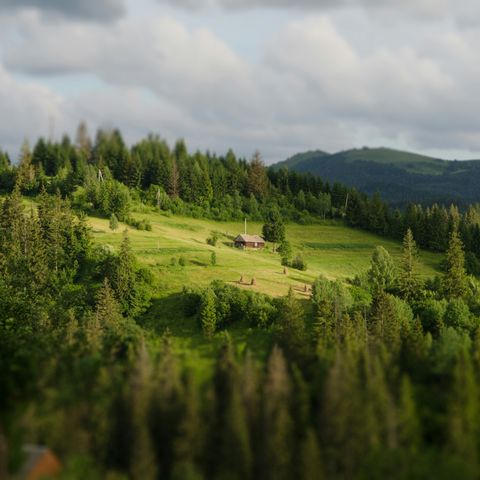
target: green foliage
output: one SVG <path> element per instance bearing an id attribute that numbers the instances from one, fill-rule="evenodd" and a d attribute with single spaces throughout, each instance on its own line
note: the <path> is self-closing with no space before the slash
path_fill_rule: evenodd
<path id="1" fill-rule="evenodd" d="M 116 297 L 120 303 L 122 314 L 133 318 L 143 311 L 148 304 L 150 299 L 150 291 L 148 283 L 142 275 L 132 250 L 127 230 L 125 230 L 123 240 L 118 255 L 111 258 L 108 263 L 106 272 Z"/>
<path id="2" fill-rule="evenodd" d="M 389 290 L 394 284 L 396 276 L 396 271 L 395 266 L 391 257 L 387 250 L 383 247 L 377 246 L 372 254 L 371 265 L 368 275 L 371 288 L 373 292 Z"/>
<path id="3" fill-rule="evenodd" d="M 463 329 L 469 331 L 473 331 L 474 323 L 468 306 L 462 299 L 458 298 L 454 298 L 449 301 L 445 311 L 444 318 L 444 322 L 447 327 L 452 327 L 458 330 Z"/>
<path id="4" fill-rule="evenodd" d="M 276 336 L 279 344 L 287 354 L 297 358 L 300 357 L 305 350 L 305 334 L 304 311 L 298 300 L 295 297 L 294 290 L 290 288 L 287 296 L 280 300 L 276 322 Z"/>
<path id="5" fill-rule="evenodd" d="M 110 217 L 109 223 L 109 227 L 112 231 L 116 231 L 118 228 L 118 220 L 115 214 L 113 212 Z"/>
<path id="6" fill-rule="evenodd" d="M 401 296 L 407 300 L 413 299 L 419 296 L 421 287 L 420 281 L 418 279 L 416 271 L 416 266 L 418 253 L 415 241 L 411 229 L 409 228 L 403 240 L 402 258 L 397 283 L 398 281 L 398 289 Z"/>
<path id="7" fill-rule="evenodd" d="M 293 254 L 292 250 L 292 246 L 288 240 L 284 239 L 280 244 L 277 249 L 277 250 L 281 257 L 281 264 L 285 266 L 289 266 L 291 261 L 292 254 Z"/>
<path id="8" fill-rule="evenodd" d="M 206 338 L 211 340 L 216 330 L 217 321 L 216 302 L 216 297 L 214 292 L 210 289 L 206 289 L 203 293 L 201 299 L 200 312 L 200 320 L 203 332 Z"/>
<path id="9" fill-rule="evenodd" d="M 216 266 L 217 262 L 217 259 L 216 252 L 211 252 L 210 260 L 210 264 L 213 266 Z"/>
<path id="10" fill-rule="evenodd" d="M 265 240 L 270 242 L 277 243 L 282 242 L 285 238 L 285 226 L 281 217 L 280 212 L 275 208 L 271 208 L 267 214 L 262 230 L 263 236 Z"/>
<path id="11" fill-rule="evenodd" d="M 301 254 L 297 254 L 290 264 L 291 267 L 295 269 L 303 271 L 307 270 L 307 265 L 302 255 Z"/>
<path id="12" fill-rule="evenodd" d="M 212 231 L 210 237 L 208 237 L 206 241 L 208 245 L 215 246 L 216 246 L 219 236 L 218 232 L 214 231 Z"/>
<path id="13" fill-rule="evenodd" d="M 224 157 L 189 153 L 181 141 L 172 150 L 159 137 L 151 137 L 128 149 L 118 132 L 100 132 L 93 146 L 82 128 L 76 146 L 39 141 L 21 169 L 17 189 L 0 203 L 0 417 L 13 458 L 19 445 L 39 439 L 62 457 L 65 478 L 429 478 L 478 477 L 479 410 L 478 403 L 479 327 L 478 285 L 470 278 L 461 293 L 450 290 L 453 283 L 429 281 L 420 296 L 416 290 L 413 234 L 420 245 L 445 250 L 447 233 L 455 228 L 476 259 L 476 207 L 463 214 L 452 209 L 411 207 L 405 213 L 389 211 L 377 195 L 370 199 L 338 184 L 326 185 L 320 179 L 287 171 L 272 172 L 236 159 L 231 151 Z M 222 244 L 222 268 L 205 268 L 207 255 L 213 252 L 203 241 L 212 225 L 171 217 L 175 214 L 222 219 L 260 218 L 272 207 L 277 210 L 276 220 L 291 219 L 304 223 L 323 215 L 346 215 L 347 222 L 399 237 L 408 228 L 398 282 L 394 282 L 393 267 L 386 251 L 376 250 L 370 271 L 373 300 L 366 281 L 364 252 L 371 248 L 373 237 L 341 226 L 288 227 L 293 245 L 306 253 L 312 271 L 322 270 L 331 278 L 339 278 L 338 256 L 349 264 L 345 275 L 359 274 L 352 286 L 320 276 L 314 283 L 311 302 L 304 291 L 275 299 L 255 292 L 260 289 L 277 294 L 280 284 L 300 286 L 313 278 L 309 273 L 280 276 L 270 252 L 231 252 L 232 263 Z M 76 216 L 61 196 L 72 191 L 74 208 L 103 213 L 103 219 L 91 219 L 97 237 L 118 245 L 121 237 L 105 231 L 109 216 L 127 220 L 132 203 L 144 222 L 154 219 L 155 236 L 139 232 L 124 237 L 119 249 L 105 245 L 94 247 L 84 218 Z M 458 241 L 447 262 L 451 279 L 461 272 Z M 27 210 L 19 191 L 34 193 L 42 182 L 46 189 Z M 258 286 L 233 286 L 238 271 L 259 279 Z M 182 266 L 186 254 L 193 260 L 184 268 L 169 268 L 165 260 L 172 256 Z M 147 267 L 141 269 L 130 242 L 142 254 Z M 213 282 L 208 289 L 200 288 L 217 276 L 231 283 Z M 11 168 L 0 156 L 0 173 Z M 177 233 L 182 246 L 167 242 Z M 158 292 L 150 303 L 153 278 Z M 317 239 L 328 234 L 328 243 Z M 164 333 L 167 324 L 175 333 Z M 32 186 L 26 181 L 33 171 Z M 47 195 L 59 188 L 59 195 Z"/>
<path id="14" fill-rule="evenodd" d="M 450 298 L 463 298 L 467 293 L 468 289 L 467 278 L 465 268 L 465 260 L 462 242 L 457 231 L 455 229 L 451 234 L 447 253 L 446 266 L 446 273 L 443 280 L 443 286 L 446 296 Z"/>

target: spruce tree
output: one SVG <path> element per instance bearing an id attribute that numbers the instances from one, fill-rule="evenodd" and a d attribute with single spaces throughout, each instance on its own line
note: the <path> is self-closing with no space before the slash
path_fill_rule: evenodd
<path id="1" fill-rule="evenodd" d="M 125 230 L 123 240 L 118 255 L 114 260 L 110 274 L 111 284 L 117 298 L 121 305 L 122 313 L 128 316 L 135 316 L 138 312 L 140 308 L 139 295 L 139 286 L 137 282 L 137 270 L 136 259 L 132 250 L 127 230 Z"/>
<path id="2" fill-rule="evenodd" d="M 277 322 L 277 334 L 279 343 L 289 355 L 297 357 L 305 351 L 305 334 L 304 311 L 300 303 L 295 297 L 294 290 L 290 287 L 288 294 L 285 298 L 281 300 Z"/>
<path id="3" fill-rule="evenodd" d="M 260 463 L 260 477 L 267 480 L 286 480 L 292 478 L 292 435 L 293 423 L 290 412 L 291 388 L 291 383 L 284 356 L 278 347 L 274 347 L 268 361 L 266 379 L 263 392 L 263 426 L 262 439 L 264 456 L 258 459 Z"/>
<path id="4" fill-rule="evenodd" d="M 201 458 L 203 434 L 203 427 L 200 415 L 200 409 L 197 384 L 193 376 L 190 371 L 186 376 L 185 383 L 184 394 L 182 398 L 182 413 L 174 441 L 173 448 L 175 460 L 172 469 L 172 480 L 200 480 L 202 477 L 198 470 L 197 461 Z"/>
<path id="5" fill-rule="evenodd" d="M 299 474 L 297 478 L 301 480 L 321 480 L 326 478 L 321 458 L 318 440 L 314 430 L 309 428 L 306 435 L 301 444 L 300 457 Z"/>
<path id="6" fill-rule="evenodd" d="M 403 240 L 403 244 L 401 264 L 398 280 L 398 288 L 401 295 L 404 298 L 408 301 L 419 295 L 420 283 L 416 274 L 417 252 L 417 248 L 411 229 L 409 228 L 406 233 Z"/>
<path id="7" fill-rule="evenodd" d="M 247 479 L 251 477 L 252 461 L 252 453 L 246 413 L 241 393 L 241 386 L 238 366 L 235 360 L 231 339 L 227 336 L 221 349 L 217 360 L 213 382 L 214 386 L 214 420 L 212 434 L 215 464 L 214 469 L 216 478 Z"/>
<path id="8" fill-rule="evenodd" d="M 420 421 L 417 410 L 411 382 L 407 375 L 403 375 L 401 383 L 400 400 L 400 404 L 398 408 L 397 421 L 399 447 L 411 454 L 416 454 L 419 450 L 421 442 L 421 428 Z"/>
<path id="9" fill-rule="evenodd" d="M 116 213 L 112 213 L 109 220 L 109 226 L 110 230 L 115 231 L 118 229 L 118 220 L 116 215 L 114 214 Z"/>
<path id="10" fill-rule="evenodd" d="M 99 292 L 97 298 L 97 302 L 93 320 L 94 322 L 91 326 L 91 338 L 94 343 L 98 341 L 98 336 L 103 339 L 103 344 L 105 349 L 113 354 L 117 353 L 121 346 L 121 339 L 123 331 L 123 318 L 121 314 L 119 305 L 110 286 L 108 279 L 105 278 L 102 287 Z"/>
<path id="11" fill-rule="evenodd" d="M 215 294 L 212 289 L 209 288 L 205 290 L 202 296 L 201 306 L 200 311 L 200 318 L 202 329 L 204 334 L 208 339 L 212 339 L 216 329 L 217 316 L 216 313 L 216 298 Z"/>
<path id="12" fill-rule="evenodd" d="M 478 468 L 478 451 L 479 425 L 479 412 L 478 399 L 479 391 L 473 368 L 470 353 L 465 348 L 460 354 L 454 369 L 453 376 L 453 383 L 449 405 L 448 425 L 447 429 L 449 450 L 460 457 L 470 466 L 474 468 Z"/>
<path id="13" fill-rule="evenodd" d="M 277 243 L 282 242 L 285 238 L 285 226 L 281 217 L 280 213 L 276 207 L 274 207 L 269 210 L 265 219 L 265 223 L 262 229 L 262 233 L 265 240 L 273 243 L 273 251 L 275 251 L 275 247 Z"/>
<path id="14" fill-rule="evenodd" d="M 449 245 L 446 256 L 446 272 L 443 281 L 443 286 L 445 294 L 448 298 L 462 298 L 468 293 L 468 281 L 465 268 L 465 258 L 462 241 L 457 230 L 453 230 L 450 237 Z"/>
<path id="15" fill-rule="evenodd" d="M 265 167 L 261 158 L 260 154 L 257 150 L 253 155 L 251 162 L 249 166 L 248 177 L 248 192 L 252 194 L 257 198 L 261 198 L 266 195 L 268 187 L 268 179 Z"/>
<path id="16" fill-rule="evenodd" d="M 133 432 L 130 471 L 132 480 L 155 480 L 157 477 L 157 470 L 155 453 L 153 447 L 149 429 L 148 416 L 151 399 L 151 375 L 152 369 L 150 360 L 144 343 L 142 343 L 138 353 L 134 371 L 130 383 L 130 406 L 132 413 L 132 428 Z"/>

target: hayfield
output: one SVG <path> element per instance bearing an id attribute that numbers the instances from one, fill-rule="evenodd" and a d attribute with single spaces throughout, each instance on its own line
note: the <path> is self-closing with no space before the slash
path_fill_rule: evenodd
<path id="1" fill-rule="evenodd" d="M 243 222 L 218 222 L 166 215 L 154 212 L 133 214 L 138 219 L 146 219 L 152 224 L 152 231 L 139 231 L 121 223 L 115 232 L 110 231 L 108 220 L 92 217 L 88 218 L 96 242 L 117 249 L 127 227 L 132 247 L 140 262 L 151 270 L 155 279 L 155 289 L 151 308 L 143 315 L 141 322 L 152 334 L 151 343 L 160 342 L 160 336 L 168 327 L 176 351 L 187 365 L 194 369 L 199 377 L 209 375 L 215 349 L 211 342 L 204 339 L 196 319 L 185 316 L 181 292 L 184 286 L 206 287 L 214 280 L 222 280 L 238 287 L 274 296 L 284 296 L 292 286 L 308 310 L 309 293 L 304 292 L 305 285 L 310 285 L 318 275 L 323 274 L 329 278 L 345 280 L 366 271 L 369 265 L 372 252 L 376 245 L 383 245 L 397 261 L 401 253 L 401 244 L 332 222 L 307 226 L 294 224 L 287 225 L 287 237 L 292 245 L 294 253 L 302 253 L 309 268 L 304 272 L 289 268 L 287 276 L 283 272 L 279 255 L 274 253 L 271 244 L 263 251 L 240 250 L 232 247 L 233 238 L 244 230 Z M 240 349 L 249 348 L 261 357 L 267 353 L 272 336 L 267 332 L 238 325 L 228 331 Z M 420 252 L 419 274 L 425 278 L 437 274 L 442 256 L 428 252 Z M 248 233 L 261 234 L 262 223 L 248 223 Z M 220 235 L 215 248 L 205 242 L 214 230 Z M 217 264 L 213 267 L 210 262 L 212 252 L 216 252 Z M 184 267 L 178 263 L 182 256 L 185 263 Z M 256 285 L 250 285 L 251 278 L 256 279 Z M 242 275 L 245 282 L 238 283 Z"/>

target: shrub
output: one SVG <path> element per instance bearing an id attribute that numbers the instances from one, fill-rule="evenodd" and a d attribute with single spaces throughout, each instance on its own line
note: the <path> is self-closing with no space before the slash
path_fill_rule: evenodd
<path id="1" fill-rule="evenodd" d="M 181 255 L 178 260 L 178 264 L 183 267 L 186 265 L 186 258 L 182 255 Z"/>
<path id="2" fill-rule="evenodd" d="M 208 245 L 215 246 L 216 246 L 219 236 L 218 232 L 214 231 L 212 231 L 210 237 L 208 237 L 206 241 Z"/>
<path id="3" fill-rule="evenodd" d="M 302 255 L 298 254 L 297 255 L 293 261 L 292 261 L 290 266 L 295 269 L 303 271 L 307 270 L 307 265 Z"/>

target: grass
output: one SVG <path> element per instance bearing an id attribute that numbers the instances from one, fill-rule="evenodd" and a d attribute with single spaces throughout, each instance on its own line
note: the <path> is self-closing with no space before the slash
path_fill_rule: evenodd
<path id="1" fill-rule="evenodd" d="M 306 284 L 312 283 L 317 276 L 322 274 L 332 279 L 339 278 L 344 280 L 368 269 L 372 250 L 378 245 L 382 245 L 390 252 L 394 259 L 398 259 L 401 253 L 401 244 L 370 234 L 329 222 L 324 224 L 307 226 L 292 224 L 287 226 L 287 236 L 295 252 L 302 253 L 309 268 L 305 272 L 289 269 L 288 275 L 284 275 L 278 254 L 274 253 L 270 244 L 264 251 L 242 250 L 231 248 L 232 238 L 243 231 L 243 222 L 229 222 L 223 223 L 188 218 L 170 217 L 157 213 L 142 213 L 134 216 L 151 221 L 152 232 L 136 230 L 121 224 L 116 232 L 110 231 L 107 219 L 89 218 L 96 242 L 119 248 L 124 228 L 128 228 L 133 249 L 142 263 L 149 266 L 162 287 L 162 291 L 169 294 L 179 292 L 184 285 L 205 286 L 217 279 L 259 292 L 274 296 L 284 296 L 290 287 L 301 289 Z M 436 273 L 441 256 L 428 252 L 421 252 L 419 273 L 425 278 Z M 206 244 L 206 240 L 212 230 L 223 232 L 215 248 Z M 261 223 L 249 223 L 248 228 L 251 234 L 261 234 Z M 187 260 L 185 267 L 170 264 L 173 257 L 178 261 L 181 255 Z M 257 281 L 255 286 L 237 284 L 241 276 L 248 282 L 254 277 Z M 217 256 L 217 266 L 210 266 L 210 256 L 214 250 Z"/>
<path id="2" fill-rule="evenodd" d="M 186 366 L 192 368 L 200 379 L 210 375 L 216 345 L 205 340 L 195 319 L 186 317 L 183 308 L 181 292 L 184 286 L 206 287 L 214 280 L 222 280 L 238 287 L 275 296 L 284 296 L 292 286 L 307 308 L 309 295 L 303 292 L 305 284 L 310 284 L 321 274 L 333 279 L 345 280 L 363 272 L 368 268 L 373 250 L 377 245 L 383 245 L 397 261 L 401 254 L 401 243 L 393 241 L 327 221 L 323 224 L 305 226 L 293 224 L 287 225 L 287 236 L 295 253 L 302 253 L 308 265 L 308 271 L 302 272 L 290 268 L 285 276 L 278 254 L 273 252 L 271 244 L 264 251 L 242 250 L 231 247 L 232 239 L 244 230 L 243 222 L 218 222 L 164 215 L 157 212 L 133 214 L 136 218 L 148 220 L 152 226 L 152 232 L 134 230 L 121 223 L 116 233 L 110 230 L 108 220 L 90 217 L 89 222 L 92 227 L 95 241 L 99 244 L 107 244 L 117 249 L 122 240 L 124 228 L 128 228 L 132 248 L 142 264 L 150 268 L 156 281 L 155 291 L 151 307 L 141 320 L 144 327 L 152 333 L 152 342 L 157 342 L 159 336 L 168 328 L 171 333 L 175 350 Z M 260 359 L 267 354 L 271 340 L 268 332 L 252 329 L 240 324 L 228 331 L 240 350 L 250 348 Z M 436 274 L 442 257 L 437 254 L 422 251 L 420 255 L 419 274 L 425 278 Z M 222 232 L 216 247 L 209 246 L 206 242 L 212 231 Z M 249 234 L 260 234 L 262 224 L 253 222 L 248 225 Z M 210 257 L 215 250 L 217 258 L 216 266 L 210 266 Z M 179 256 L 185 257 L 185 266 L 178 265 Z M 257 280 L 253 287 L 249 283 L 253 277 Z M 244 284 L 238 284 L 241 276 L 245 279 Z M 177 261 L 175 265 L 170 262 L 173 256 Z"/>

